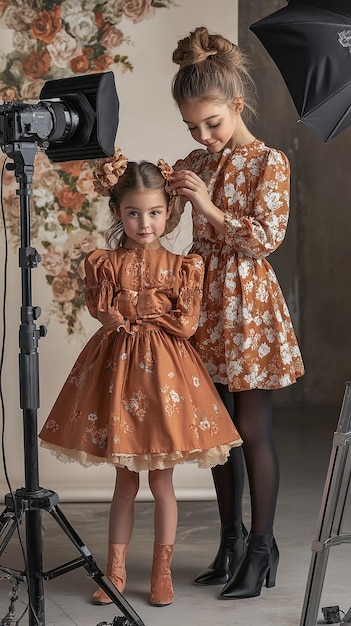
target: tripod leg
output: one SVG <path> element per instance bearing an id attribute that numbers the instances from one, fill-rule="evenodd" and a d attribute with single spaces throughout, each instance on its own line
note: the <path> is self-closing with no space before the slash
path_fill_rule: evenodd
<path id="1" fill-rule="evenodd" d="M 340 538 L 340 531 L 348 489 L 347 474 L 345 470 L 350 460 L 350 449 L 351 397 L 351 383 L 347 383 L 346 389 L 340 414 L 337 430 L 334 434 L 333 443 L 317 526 L 316 539 L 312 543 L 312 553 L 301 618 L 299 626 L 316 626 L 318 610 L 323 587 L 330 549 L 333 544 L 332 540 Z M 337 535 L 333 538 L 333 529 L 336 529 Z"/>
<path id="2" fill-rule="evenodd" d="M 315 626 L 317 622 L 318 609 L 323 588 L 330 550 L 333 545 L 338 543 L 339 535 L 344 507 L 348 490 L 347 482 L 343 480 L 346 475 L 345 469 L 350 451 L 349 442 L 349 433 L 342 434 L 337 431 L 334 435 L 333 445 L 318 523 L 316 539 L 312 543 L 312 554 L 301 619 L 300 626 Z M 346 542 L 347 535 L 339 539 Z M 336 528 L 336 535 L 332 532 Z"/>
<path id="3" fill-rule="evenodd" d="M 351 624 L 351 607 L 350 607 L 347 613 L 346 613 L 341 621 L 341 626 L 343 626 L 347 624 Z"/>
<path id="4" fill-rule="evenodd" d="M 7 533 L 2 541 L 0 545 L 0 557 L 3 552 L 8 544 L 17 527 L 20 520 L 22 516 L 22 512 L 19 512 L 17 517 L 14 512 L 8 508 L 5 508 L 3 512 L 0 517 L 0 539 L 7 529 Z"/>
<path id="5" fill-rule="evenodd" d="M 49 512 L 82 555 L 82 559 L 76 562 L 78 565 L 83 565 L 90 575 L 107 594 L 116 605 L 131 621 L 131 626 L 144 626 L 144 623 L 124 597 L 98 566 L 92 554 L 64 515 L 57 504 Z M 58 570 L 51 570 L 51 572 L 44 574 L 44 578 L 52 578 L 64 572 L 58 568 Z"/>
<path id="6" fill-rule="evenodd" d="M 29 591 L 28 595 L 30 602 L 30 614 L 35 620 L 34 624 L 45 625 L 44 609 L 43 579 L 36 574 L 42 571 L 42 564 L 41 551 L 37 551 L 36 548 L 42 542 L 41 533 L 41 511 L 37 510 L 34 511 L 25 511 L 26 516 L 31 515 L 30 523 L 26 524 L 26 544 L 28 547 L 27 571 L 22 572 L 11 570 L 11 574 L 18 574 L 22 579 L 26 579 Z M 22 518 L 23 512 L 24 511 L 6 508 L 0 517 L 0 538 L 7 528 L 7 532 L 0 546 L 0 556 L 4 551 Z M 9 571 L 6 567 L 3 571 Z"/>
<path id="7" fill-rule="evenodd" d="M 37 574 L 42 572 L 42 514 L 40 510 L 26 511 L 26 539 L 27 551 L 28 579 L 29 597 L 31 602 L 30 613 L 33 617 L 33 624 L 45 624 L 44 596 L 43 577 Z"/>

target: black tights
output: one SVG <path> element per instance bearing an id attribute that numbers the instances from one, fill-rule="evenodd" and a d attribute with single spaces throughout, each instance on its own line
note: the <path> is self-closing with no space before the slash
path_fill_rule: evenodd
<path id="1" fill-rule="evenodd" d="M 227 385 L 215 384 L 216 388 L 232 419 L 244 443 L 242 447 L 231 449 L 229 460 L 224 465 L 213 467 L 212 472 L 218 503 L 220 517 L 222 524 L 233 522 L 242 516 L 242 501 L 244 482 L 244 471 L 243 452 L 245 460 L 250 489 L 251 509 L 251 532 L 258 534 L 273 534 L 273 524 L 279 485 L 279 461 L 273 436 L 272 419 L 272 391 L 255 389 L 241 392 L 229 392 Z"/>

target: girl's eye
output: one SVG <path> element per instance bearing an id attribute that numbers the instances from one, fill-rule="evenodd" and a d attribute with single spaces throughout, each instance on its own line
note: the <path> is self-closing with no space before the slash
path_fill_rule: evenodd
<path id="1" fill-rule="evenodd" d="M 138 213 L 135 211 L 130 211 L 128 215 L 131 217 L 137 217 Z"/>
<path id="2" fill-rule="evenodd" d="M 155 210 L 151 212 L 151 215 L 156 216 L 160 215 L 160 211 L 159 210 Z"/>
<path id="3" fill-rule="evenodd" d="M 221 123 L 222 122 L 219 122 L 215 124 L 208 124 L 207 128 L 212 129 L 219 127 Z M 188 130 L 191 132 L 195 132 L 197 129 L 198 131 L 197 127 L 188 127 Z"/>

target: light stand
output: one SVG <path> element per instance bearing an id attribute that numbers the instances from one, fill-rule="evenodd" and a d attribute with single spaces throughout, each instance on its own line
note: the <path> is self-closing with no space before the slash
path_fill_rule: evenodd
<path id="1" fill-rule="evenodd" d="M 44 589 L 43 581 L 52 579 L 82 566 L 120 609 L 125 617 L 117 617 L 112 623 L 117 626 L 144 626 L 144 623 L 117 589 L 98 567 L 93 556 L 63 514 L 58 505 L 59 498 L 56 492 L 39 487 L 37 423 L 37 410 L 39 406 L 39 360 L 37 351 L 39 339 L 46 335 L 46 328 L 42 325 L 37 330 L 35 322 L 41 314 L 40 307 L 32 306 L 31 270 L 36 267 L 40 261 L 40 255 L 30 244 L 30 199 L 35 157 L 37 150 L 37 142 L 16 142 L 11 145 L 6 144 L 6 152 L 14 162 L 5 166 L 9 170 L 14 170 L 19 187 L 16 192 L 20 199 L 20 214 L 21 246 L 19 252 L 19 263 L 21 270 L 21 285 L 22 293 L 21 322 L 19 330 L 19 348 L 20 406 L 23 412 L 25 486 L 5 496 L 5 508 L 0 517 L 1 556 L 24 515 L 25 523 L 27 554 L 27 562 L 24 572 L 17 571 L 17 577 L 27 581 L 29 605 L 29 626 L 45 626 Z M 53 517 L 75 546 L 80 553 L 79 557 L 47 572 L 43 572 L 42 527 L 42 510 L 47 511 Z"/>

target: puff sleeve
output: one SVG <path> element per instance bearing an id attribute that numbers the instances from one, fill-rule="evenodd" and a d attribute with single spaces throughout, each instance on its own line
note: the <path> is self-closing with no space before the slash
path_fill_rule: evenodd
<path id="1" fill-rule="evenodd" d="M 228 245 L 234 247 L 237 252 L 241 252 L 255 258 L 259 258 L 267 256 L 279 247 L 285 236 L 289 214 L 290 168 L 289 162 L 284 153 L 271 148 L 261 164 L 257 179 L 257 185 L 250 195 L 242 194 L 240 188 L 233 189 L 228 176 L 225 189 L 228 205 L 225 215 L 225 240 Z M 243 197 L 247 198 L 247 205 L 244 209 L 244 214 L 239 217 L 235 217 L 235 204 Z"/>
<path id="2" fill-rule="evenodd" d="M 180 269 L 180 274 L 179 279 L 176 283 L 178 292 L 174 300 L 174 305 L 171 311 L 159 317 L 155 320 L 155 324 L 161 327 L 170 334 L 179 338 L 188 338 L 192 336 L 198 327 L 204 275 L 204 263 L 201 256 L 194 254 L 190 254 L 184 257 Z"/>
<path id="3" fill-rule="evenodd" d="M 85 262 L 85 296 L 87 308 L 92 316 L 97 319 L 104 325 L 119 325 L 123 323 L 124 319 L 118 310 L 117 297 L 120 289 L 115 277 L 114 270 L 107 251 L 105 250 L 95 250 L 87 255 Z"/>

